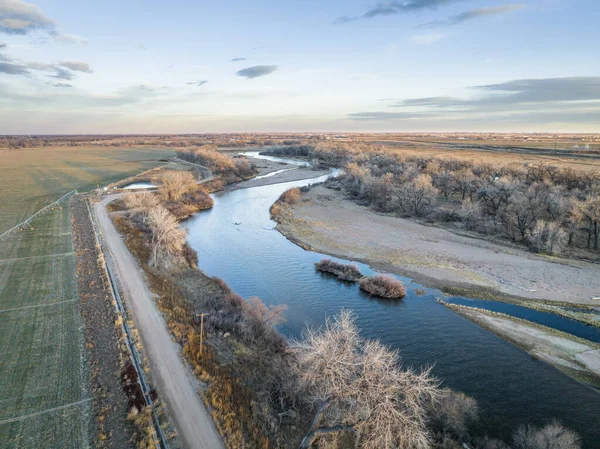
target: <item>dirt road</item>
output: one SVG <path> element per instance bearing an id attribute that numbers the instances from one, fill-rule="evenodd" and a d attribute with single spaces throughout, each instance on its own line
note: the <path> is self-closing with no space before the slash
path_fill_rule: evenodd
<path id="1" fill-rule="evenodd" d="M 143 274 L 136 261 L 125 245 L 110 219 L 105 206 L 120 195 L 110 195 L 94 205 L 94 210 L 109 252 L 107 260 L 117 275 L 126 300 L 127 305 L 140 336 L 145 354 L 148 358 L 152 377 L 156 384 L 160 399 L 166 403 L 169 416 L 173 421 L 181 441 L 187 449 L 213 449 L 224 448 L 223 442 L 211 418 L 197 393 L 198 382 L 181 358 L 179 346 L 173 341 L 162 315 L 154 303 L 153 296 L 144 279 Z"/>

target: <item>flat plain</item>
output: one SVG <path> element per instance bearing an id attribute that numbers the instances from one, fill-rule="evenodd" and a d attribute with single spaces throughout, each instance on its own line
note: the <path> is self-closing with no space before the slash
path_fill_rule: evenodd
<path id="1" fill-rule="evenodd" d="M 0 241 L 0 392 L 0 440 L 3 448 L 47 447 L 48 442 L 53 442 L 53 447 L 78 449 L 92 447 L 95 436 L 92 425 L 88 367 L 83 335 L 83 325 L 77 288 L 70 215 L 67 198 L 61 205 L 30 221 L 34 230 L 15 231 Z M 73 189 L 84 191 L 154 167 L 173 153 L 169 150 L 114 148 L 51 147 L 0 151 L 0 232 L 5 231 Z"/>
<path id="2" fill-rule="evenodd" d="M 161 160 L 173 155 L 173 151 L 166 149 L 106 147 L 43 147 L 41 148 L 11 149 L 0 149 L 0 233 L 5 231 L 71 190 L 87 191 L 100 185 L 116 181 L 159 165 Z"/>

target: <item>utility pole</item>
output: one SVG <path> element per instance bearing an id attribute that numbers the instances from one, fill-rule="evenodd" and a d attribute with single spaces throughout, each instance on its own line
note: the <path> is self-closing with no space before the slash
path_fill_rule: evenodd
<path id="1" fill-rule="evenodd" d="M 206 316 L 209 314 L 207 313 L 197 313 L 196 316 L 201 318 L 200 340 L 200 355 L 204 354 L 203 353 L 203 326 L 204 316 Z"/>

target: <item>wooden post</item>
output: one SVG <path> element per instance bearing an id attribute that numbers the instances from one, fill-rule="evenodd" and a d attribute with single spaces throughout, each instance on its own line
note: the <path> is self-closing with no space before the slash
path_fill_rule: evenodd
<path id="1" fill-rule="evenodd" d="M 201 314 L 196 314 L 197 317 L 198 315 L 201 319 L 200 339 L 200 355 L 204 354 L 203 353 L 203 324 L 204 316 L 209 315 L 206 313 L 199 313 Z"/>

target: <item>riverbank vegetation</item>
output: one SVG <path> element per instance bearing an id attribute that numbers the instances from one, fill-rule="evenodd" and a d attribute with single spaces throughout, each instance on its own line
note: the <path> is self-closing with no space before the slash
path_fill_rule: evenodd
<path id="1" fill-rule="evenodd" d="M 185 232 L 175 230 L 176 216 L 162 221 L 161 216 L 171 213 L 164 207 L 167 201 L 182 201 L 160 193 L 146 192 L 123 202 L 128 208 L 113 214 L 114 222 L 144 270 L 173 336 L 182 347 L 185 358 L 204 385 L 201 394 L 228 448 L 338 448 L 351 447 L 367 449 L 460 448 L 463 442 L 476 442 L 470 435 L 471 426 L 477 419 L 476 401 L 464 395 L 442 388 L 429 369 L 419 370 L 402 367 L 398 354 L 379 343 L 361 338 L 352 315 L 345 312 L 331 319 L 323 329 L 309 329 L 300 341 L 289 342 L 278 333 L 275 326 L 283 319 L 285 307 L 267 306 L 258 298 L 243 299 L 237 295 L 220 279 L 208 277 L 196 268 L 197 255 L 185 242 Z M 292 194 L 285 196 L 284 204 L 295 200 Z M 398 294 L 398 286 L 394 285 L 383 285 Z"/>
<path id="2" fill-rule="evenodd" d="M 180 159 L 207 167 L 216 175 L 218 176 L 227 184 L 251 178 L 257 174 L 257 170 L 248 161 L 245 157 L 239 157 L 233 158 L 219 151 L 216 145 L 208 144 L 210 145 L 203 145 L 197 148 L 187 149 L 178 151 L 177 155 Z"/>
<path id="3" fill-rule="evenodd" d="M 575 257 L 600 259 L 600 175 L 594 171 L 576 171 L 571 168 L 560 168 L 544 164 L 524 164 L 516 163 L 501 165 L 454 159 L 407 156 L 393 149 L 366 145 L 324 144 L 278 147 L 271 154 L 307 157 L 320 165 L 343 167 L 345 174 L 338 179 L 329 181 L 329 187 L 343 191 L 347 197 L 381 212 L 394 214 L 440 224 L 483 236 L 506 239 L 525 246 L 532 251 L 553 255 L 564 254 Z"/>
<path id="4" fill-rule="evenodd" d="M 307 337 L 300 342 L 288 343 L 273 327 L 282 319 L 284 307 L 267 307 L 257 298 L 243 299 L 233 293 L 222 280 L 208 277 L 194 268 L 191 259 L 186 257 L 185 243 L 180 251 L 163 252 L 155 264 L 154 253 L 155 232 L 149 224 L 151 214 L 160 204 L 143 212 L 141 207 L 116 213 L 114 220 L 118 228 L 126 237 L 126 244 L 137 257 L 146 274 L 175 339 L 182 345 L 183 353 L 199 378 L 207 384 L 202 395 L 228 447 L 279 448 L 297 447 L 303 440 L 312 442 L 319 447 L 347 447 L 373 448 L 372 441 L 385 441 L 387 431 L 399 432 L 384 448 L 412 448 L 411 443 L 421 441 L 433 447 L 457 447 L 463 438 L 468 439 L 468 432 L 453 424 L 471 421 L 465 416 L 472 413 L 472 400 L 465 400 L 465 407 L 441 406 L 453 394 L 440 388 L 429 370 L 421 371 L 401 368 L 399 364 L 390 372 L 388 362 L 399 362 L 398 355 L 377 343 L 359 338 L 354 320 L 347 314 L 333 319 L 328 329 L 308 331 Z M 361 362 L 365 368 L 359 378 L 349 371 L 335 373 L 336 379 L 346 378 L 337 386 L 329 382 L 326 363 L 318 365 L 310 361 L 311 348 L 339 347 L 350 337 L 355 340 L 346 349 L 345 357 Z M 385 414 L 377 405 L 374 394 L 365 395 L 361 386 L 365 381 L 387 398 Z M 199 313 L 205 313 L 203 345 L 201 345 Z M 355 404 L 346 416 L 340 413 L 350 404 Z M 416 422 L 404 422 L 407 417 L 415 418 Z"/>
<path id="5" fill-rule="evenodd" d="M 356 264 L 344 264 L 328 259 L 324 259 L 314 264 L 317 271 L 329 273 L 333 274 L 343 281 L 354 282 L 360 280 L 363 276 Z"/>
<path id="6" fill-rule="evenodd" d="M 377 275 L 375 276 L 362 278 L 359 282 L 359 288 L 373 296 L 389 299 L 400 299 L 406 295 L 406 290 L 404 284 L 400 281 L 388 275 Z"/>

